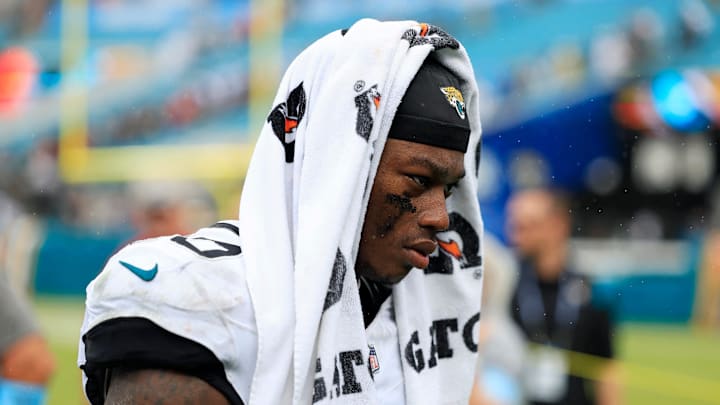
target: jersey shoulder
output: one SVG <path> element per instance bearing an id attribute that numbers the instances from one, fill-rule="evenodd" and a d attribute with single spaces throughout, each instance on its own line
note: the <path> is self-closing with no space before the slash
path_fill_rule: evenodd
<path id="1" fill-rule="evenodd" d="M 110 258 L 101 272 L 90 284 L 87 289 L 86 311 L 95 314 L 95 324 L 111 318 L 127 316 L 139 316 L 154 319 L 158 312 L 197 312 L 225 310 L 249 301 L 237 222 L 223 221 L 210 227 L 201 229 L 190 235 L 176 235 L 137 241 L 125 247 Z"/>
<path id="2" fill-rule="evenodd" d="M 202 369 L 208 365 L 220 365 L 212 375 L 215 382 L 227 381 L 232 387 L 221 392 L 235 392 L 237 399 L 248 397 L 256 360 L 257 339 L 254 309 L 245 277 L 245 269 L 237 222 L 224 221 L 189 235 L 177 235 L 144 240 L 130 244 L 111 257 L 99 275 L 88 286 L 84 320 L 81 328 L 78 349 L 78 364 L 83 370 L 83 383 L 88 395 L 102 391 L 105 370 L 120 363 L 129 367 L 184 370 L 188 367 Z M 149 345 L 153 335 L 159 344 Z M 197 353 L 209 353 L 213 355 L 201 357 Z M 143 337 L 138 343 L 136 336 Z"/>

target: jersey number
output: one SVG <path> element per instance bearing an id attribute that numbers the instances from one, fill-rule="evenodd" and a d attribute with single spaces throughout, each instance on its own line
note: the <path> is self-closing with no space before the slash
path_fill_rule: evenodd
<path id="1" fill-rule="evenodd" d="M 208 258 L 214 258 L 239 255 L 241 252 L 240 246 L 213 240 L 202 237 L 191 238 L 189 239 L 183 236 L 174 236 L 171 240 L 191 250 L 201 256 Z M 200 240 L 204 242 L 201 243 L 202 249 L 192 242 Z M 218 246 L 215 249 L 207 247 L 208 243 Z"/>

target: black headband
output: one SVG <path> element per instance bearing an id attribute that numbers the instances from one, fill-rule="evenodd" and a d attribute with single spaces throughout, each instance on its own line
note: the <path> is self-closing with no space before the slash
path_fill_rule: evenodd
<path id="1" fill-rule="evenodd" d="M 462 152 L 466 152 L 470 134 L 470 128 L 466 113 L 464 100 L 460 90 L 461 82 L 453 73 L 429 56 L 420 68 L 406 91 L 395 115 L 389 134 L 389 138 L 404 140 L 455 150 Z"/>

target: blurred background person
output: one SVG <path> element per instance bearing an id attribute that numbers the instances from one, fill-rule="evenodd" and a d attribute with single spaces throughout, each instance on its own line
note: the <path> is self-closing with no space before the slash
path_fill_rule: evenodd
<path id="1" fill-rule="evenodd" d="M 0 273 L 4 273 L 5 281 L 20 298 L 27 300 L 30 296 L 38 247 L 44 237 L 43 225 L 39 219 L 35 216 L 28 214 L 22 205 L 0 190 Z"/>
<path id="2" fill-rule="evenodd" d="M 27 303 L 19 297 L 11 287 L 4 271 L 0 272 L 0 404 L 7 405 L 39 405 L 44 403 L 46 394 L 46 387 L 55 369 L 54 357 L 48 347 L 45 340 L 41 335 L 32 313 Z"/>
<path id="3" fill-rule="evenodd" d="M 570 206 L 565 196 L 557 190 L 535 188 L 517 192 L 508 202 L 508 233 L 521 261 L 520 275 L 512 299 L 511 309 L 513 318 L 533 345 L 529 347 L 524 376 L 525 393 L 531 404 L 590 404 L 607 405 L 620 403 L 620 394 L 611 360 L 614 355 L 612 336 L 612 324 L 608 313 L 592 306 L 590 294 L 590 286 L 587 280 L 574 272 L 569 261 L 569 241 L 571 226 Z M 574 356 L 571 352 L 585 353 L 607 359 L 609 361 L 597 363 L 585 357 Z"/>
<path id="4" fill-rule="evenodd" d="M 716 190 L 712 200 L 712 207 L 711 226 L 706 233 L 703 239 L 700 264 L 698 270 L 696 286 L 697 292 L 695 297 L 693 322 L 702 330 L 711 331 L 720 330 L 720 190 Z"/>
<path id="5" fill-rule="evenodd" d="M 142 181 L 133 183 L 128 186 L 127 193 L 130 199 L 131 210 L 130 214 L 131 222 L 135 232 L 130 241 L 138 240 L 177 234 L 186 234 L 198 227 L 213 223 L 216 216 L 212 203 L 202 188 L 190 182 L 174 181 Z"/>
<path id="6" fill-rule="evenodd" d="M 524 336 L 511 317 L 510 312 L 510 300 L 518 279 L 518 266 L 513 253 L 492 234 L 484 233 L 482 311 L 478 332 L 478 360 L 475 384 L 469 405 L 517 405 L 524 404 L 522 385 L 522 372 L 524 367 L 526 344 Z"/>
<path id="7" fill-rule="evenodd" d="M 701 265 L 698 272 L 697 287 L 697 293 L 695 302 L 694 319 L 696 325 L 705 330 L 715 330 L 720 329 L 720 231 L 714 229 L 709 231 L 704 243 L 702 257 Z"/>

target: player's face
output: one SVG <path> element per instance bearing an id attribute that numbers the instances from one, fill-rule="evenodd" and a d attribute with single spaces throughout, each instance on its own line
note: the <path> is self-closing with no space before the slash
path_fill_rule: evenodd
<path id="1" fill-rule="evenodd" d="M 382 155 L 371 193 L 362 232 L 357 261 L 356 271 L 367 278 L 387 284 L 398 283 L 413 268 L 425 269 L 429 263 L 429 256 L 437 247 L 436 233 L 449 227 L 449 218 L 446 206 L 446 199 L 456 184 L 465 175 L 463 162 L 464 156 L 462 152 L 395 139 L 388 139 Z"/>

